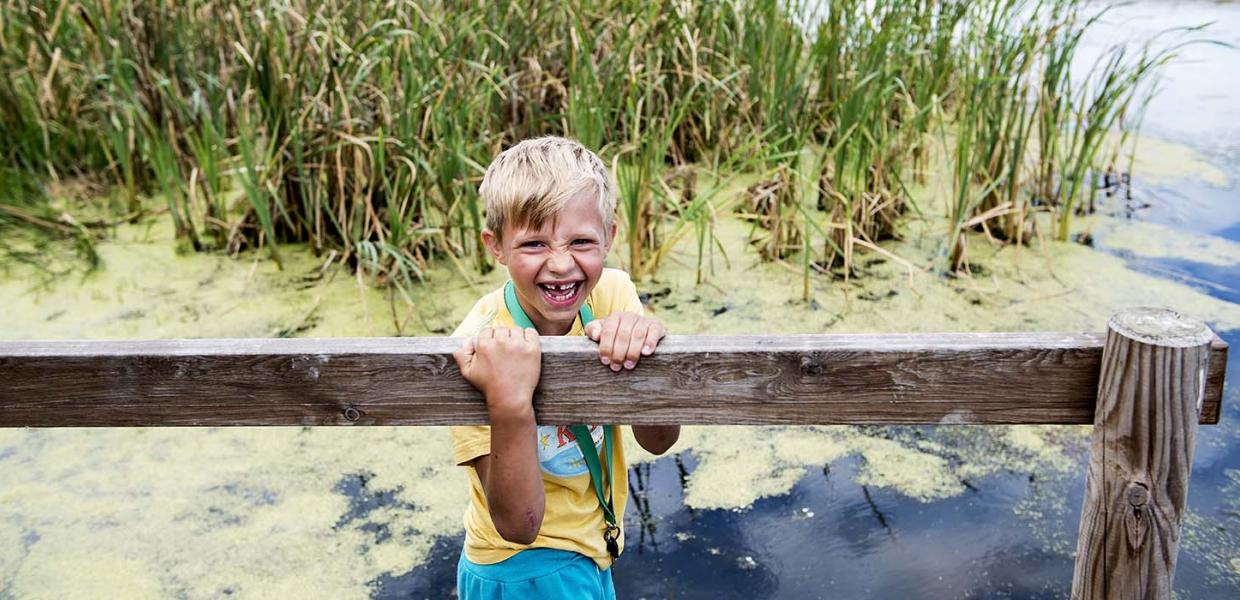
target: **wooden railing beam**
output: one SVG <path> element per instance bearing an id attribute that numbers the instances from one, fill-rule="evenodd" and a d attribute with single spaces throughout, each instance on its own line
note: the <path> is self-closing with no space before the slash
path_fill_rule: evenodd
<path id="1" fill-rule="evenodd" d="M 955 333 L 749 336 L 670 336 L 632 372 L 614 373 L 599 363 L 595 346 L 583 338 L 543 338 L 543 376 L 535 402 L 537 417 L 543 423 L 601 422 L 635 424 L 1092 424 L 1104 343 L 1103 335 L 1084 333 Z M 0 427 L 311 425 L 433 425 L 486 423 L 483 399 L 460 376 L 450 355 L 460 340 L 442 338 L 280 339 L 142 341 L 0 341 Z M 1218 422 L 1227 345 L 1216 340 L 1200 418 L 1203 423 Z"/>

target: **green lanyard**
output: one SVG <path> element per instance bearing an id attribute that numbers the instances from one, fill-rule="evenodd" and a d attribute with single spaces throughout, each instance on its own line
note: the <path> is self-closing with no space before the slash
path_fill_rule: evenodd
<path id="1" fill-rule="evenodd" d="M 606 498 L 604 496 L 603 471 L 598 453 L 588 427 L 584 425 L 570 425 L 569 429 L 576 441 L 587 465 L 594 490 L 602 508 L 607 526 L 604 532 L 604 539 L 611 558 L 615 560 L 619 553 L 618 542 L 619 528 L 614 511 L 612 498 L 614 490 L 612 485 L 608 486 Z M 533 323 L 524 312 L 517 299 L 513 282 L 508 280 L 504 290 L 505 304 L 516 325 L 523 328 L 534 328 Z M 604 425 L 604 442 L 609 482 L 614 482 L 613 446 L 611 428 Z M 594 319 L 589 307 L 583 303 L 579 313 L 583 328 Z"/>

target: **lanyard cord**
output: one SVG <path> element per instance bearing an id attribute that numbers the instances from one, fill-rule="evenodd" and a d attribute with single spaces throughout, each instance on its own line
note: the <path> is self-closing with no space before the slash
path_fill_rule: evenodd
<path id="1" fill-rule="evenodd" d="M 616 521 L 612 499 L 611 477 L 609 476 L 607 500 L 604 499 L 602 475 L 603 471 L 601 467 L 597 450 L 594 446 L 592 437 L 587 426 L 583 425 L 573 425 L 568 428 L 575 438 L 586 462 L 595 492 L 603 509 L 605 520 L 609 526 L 616 526 Z M 609 474 L 612 470 L 612 438 L 609 426 L 604 426 L 604 441 L 606 452 L 607 467 Z"/>

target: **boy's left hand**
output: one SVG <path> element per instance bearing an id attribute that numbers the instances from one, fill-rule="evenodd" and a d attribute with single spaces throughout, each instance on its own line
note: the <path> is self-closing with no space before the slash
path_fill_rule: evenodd
<path id="1" fill-rule="evenodd" d="M 593 321 L 586 326 L 585 333 L 590 339 L 599 342 L 599 353 L 601 362 L 615 371 L 634 368 L 642 356 L 647 356 L 653 353 L 659 342 L 666 334 L 665 328 L 659 320 L 630 312 L 614 313 L 603 319 Z"/>

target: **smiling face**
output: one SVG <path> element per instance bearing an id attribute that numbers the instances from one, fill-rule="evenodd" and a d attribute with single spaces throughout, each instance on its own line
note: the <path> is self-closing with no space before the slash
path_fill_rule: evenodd
<path id="1" fill-rule="evenodd" d="M 568 333 L 581 306 L 602 275 L 604 260 L 611 247 L 616 231 L 615 223 L 609 226 L 604 223 L 594 189 L 587 189 L 567 199 L 556 217 L 546 221 L 539 227 L 506 224 L 500 237 L 488 229 L 483 231 L 483 240 L 497 260 L 508 268 L 520 304 L 541 335 L 563 335 Z"/>

